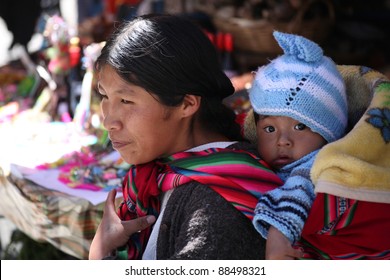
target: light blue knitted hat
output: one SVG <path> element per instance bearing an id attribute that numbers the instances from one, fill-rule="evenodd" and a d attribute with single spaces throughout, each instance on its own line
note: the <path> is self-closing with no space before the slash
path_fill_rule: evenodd
<path id="1" fill-rule="evenodd" d="M 249 93 L 250 102 L 255 112 L 261 115 L 287 116 L 293 118 L 309 127 L 313 131 L 320 134 L 323 138 L 329 142 L 335 141 L 343 136 L 347 125 L 347 101 L 344 81 L 335 64 L 329 57 L 324 56 L 321 48 L 315 43 L 301 36 L 274 31 L 273 35 L 285 53 L 264 66 L 259 68 L 256 75 Z"/>

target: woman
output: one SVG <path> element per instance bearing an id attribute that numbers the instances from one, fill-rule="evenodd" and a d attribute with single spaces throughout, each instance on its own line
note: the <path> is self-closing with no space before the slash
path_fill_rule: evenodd
<path id="1" fill-rule="evenodd" d="M 191 22 L 181 17 L 165 15 L 150 15 L 140 17 L 122 25 L 107 42 L 97 62 L 98 89 L 102 98 L 101 105 L 104 126 L 108 131 L 113 146 L 127 162 L 132 165 L 123 183 L 123 201 L 116 215 L 114 208 L 115 191 L 109 194 L 106 205 L 104 215 L 90 248 L 90 259 L 106 258 L 116 251 L 116 257 L 132 259 L 264 259 L 264 241 L 250 223 L 259 194 L 281 185 L 280 179 L 260 162 L 253 149 L 241 138 L 239 125 L 235 123 L 235 113 L 222 104 L 222 100 L 234 92 L 231 82 L 221 70 L 214 47 L 202 31 Z M 156 219 L 154 227 L 148 227 Z M 124 250 L 116 250 L 119 246 Z"/>

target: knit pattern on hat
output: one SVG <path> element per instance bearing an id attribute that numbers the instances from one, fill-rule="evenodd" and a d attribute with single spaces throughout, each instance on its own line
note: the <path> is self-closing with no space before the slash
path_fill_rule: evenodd
<path id="1" fill-rule="evenodd" d="M 301 36 L 274 31 L 273 35 L 285 53 L 278 57 L 265 66 L 260 67 L 256 73 L 252 87 L 249 92 L 249 97 L 254 111 L 260 115 L 286 116 L 301 122 L 320 135 L 329 142 L 335 141 L 344 135 L 347 124 L 347 101 L 344 81 L 335 64 L 330 58 L 323 55 L 323 50 L 315 43 Z"/>

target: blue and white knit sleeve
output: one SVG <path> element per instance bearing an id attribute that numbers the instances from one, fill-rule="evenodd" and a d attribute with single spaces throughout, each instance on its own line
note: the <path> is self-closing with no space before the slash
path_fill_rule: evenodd
<path id="1" fill-rule="evenodd" d="M 265 238 L 267 238 L 269 227 L 273 226 L 285 235 L 289 239 L 292 244 L 299 240 L 304 225 L 315 197 L 314 187 L 310 179 L 310 170 L 318 151 L 316 151 L 287 166 L 283 167 L 279 175 L 286 184 L 261 196 L 255 209 L 255 215 L 253 223 L 257 231 Z"/>

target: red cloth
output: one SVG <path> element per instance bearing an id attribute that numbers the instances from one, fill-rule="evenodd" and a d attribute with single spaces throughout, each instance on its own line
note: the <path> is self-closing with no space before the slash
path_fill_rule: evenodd
<path id="1" fill-rule="evenodd" d="M 138 0 L 105 0 L 106 4 L 105 5 L 105 9 L 108 13 L 113 14 L 115 14 L 117 11 L 118 6 L 125 4 L 132 6 L 136 6 L 137 5 L 142 1 Z"/>
<path id="2" fill-rule="evenodd" d="M 299 245 L 304 248 L 306 254 L 305 258 L 314 259 L 390 259 L 390 204 L 361 201 L 346 199 L 323 193 L 318 193 L 302 232 L 302 239 Z"/>

